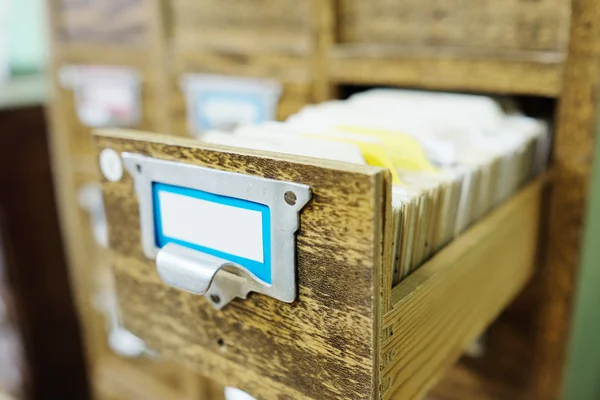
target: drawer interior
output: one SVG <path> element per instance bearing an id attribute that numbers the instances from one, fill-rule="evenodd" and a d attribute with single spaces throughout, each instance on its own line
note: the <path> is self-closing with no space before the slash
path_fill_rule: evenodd
<path id="1" fill-rule="evenodd" d="M 170 3 L 170 28 L 174 46 L 179 49 L 196 49 L 233 50 L 249 52 L 279 51 L 288 52 L 307 53 L 312 45 L 311 3 L 306 1 L 284 0 L 240 0 L 229 2 L 217 2 L 209 0 L 175 0 Z"/>
<path id="2" fill-rule="evenodd" d="M 388 311 L 382 316 L 381 368 L 382 395 L 384 399 L 399 398 L 421 398 L 466 349 L 489 325 L 525 286 L 533 274 L 537 263 L 543 193 L 547 177 L 543 176 L 531 183 L 452 242 L 406 279 L 392 289 Z"/>

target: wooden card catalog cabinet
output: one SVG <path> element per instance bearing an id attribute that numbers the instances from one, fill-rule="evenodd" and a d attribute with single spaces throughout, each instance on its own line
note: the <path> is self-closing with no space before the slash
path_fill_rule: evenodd
<path id="1" fill-rule="evenodd" d="M 55 9 L 56 19 L 55 26 L 58 31 L 58 38 L 71 43 L 84 43 L 138 46 L 148 44 L 150 36 L 152 19 L 151 14 L 152 0 L 53 0 L 51 4 Z"/>
<path id="2" fill-rule="evenodd" d="M 177 49 L 197 50 L 201 49 L 224 50 L 246 52 L 277 52 L 308 53 L 311 48 L 313 40 L 311 1 L 281 0 L 239 0 L 225 1 L 203 0 L 174 0 L 169 2 L 171 8 L 173 41 Z"/>
<path id="3" fill-rule="evenodd" d="M 391 286 L 391 187 L 389 171 L 381 168 L 214 146 L 190 139 L 126 131 L 102 132 L 95 137 L 102 173 L 109 239 L 123 325 L 161 355 L 183 364 L 221 384 L 241 389 L 259 399 L 419 399 L 511 300 L 530 278 L 535 263 L 542 180 L 532 183 L 464 233 L 395 287 Z M 240 292 L 235 279 L 256 284 L 250 293 Z M 230 243 L 217 240 L 224 225 L 230 233 Z M 230 299 L 217 294 L 236 292 Z M 269 259 L 271 269 L 262 269 Z M 220 275 L 234 275 L 230 281 Z M 233 207 L 220 214 L 222 207 Z"/>
<path id="4" fill-rule="evenodd" d="M 538 1 L 516 0 L 499 1 L 479 0 L 456 1 L 410 0 L 393 2 L 382 0 L 367 1 L 357 0 L 340 0 L 338 6 L 338 22 L 339 42 L 345 44 L 363 44 L 400 45 L 422 47 L 441 47 L 469 49 L 483 54 L 499 50 L 541 50 L 562 51 L 566 50 L 570 20 L 570 12 L 571 2 L 564 0 L 542 0 Z"/>

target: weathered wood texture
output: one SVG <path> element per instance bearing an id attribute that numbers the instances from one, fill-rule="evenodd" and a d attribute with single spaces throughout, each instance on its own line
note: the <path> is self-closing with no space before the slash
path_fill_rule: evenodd
<path id="1" fill-rule="evenodd" d="M 533 272 L 536 261 L 542 190 L 545 179 L 541 178 L 523 190 L 455 240 L 393 289 L 392 294 L 393 309 L 383 316 L 381 351 L 381 385 L 384 399 L 420 399 L 441 376 L 457 359 L 464 350 L 497 316 L 525 285 Z"/>
<path id="2" fill-rule="evenodd" d="M 335 40 L 335 15 L 334 0 L 312 0 L 313 18 L 317 34 L 315 42 L 313 58 L 314 78 L 314 93 L 315 101 L 322 102 L 336 97 L 334 94 L 335 89 L 333 83 L 330 78 L 330 70 L 329 61 L 331 49 Z"/>
<path id="3" fill-rule="evenodd" d="M 539 1 L 517 0 L 497 1 L 465 0 L 443 1 L 431 0 L 427 1 L 413 0 L 398 1 L 376 0 L 369 1 L 355 0 L 339 0 L 338 12 L 339 42 L 344 43 L 402 44 L 440 47 L 449 46 L 457 46 L 481 49 L 558 50 L 563 50 L 567 47 L 571 5 L 569 0 L 543 0 Z"/>
<path id="4" fill-rule="evenodd" d="M 233 2 L 216 2 L 212 0 L 174 0 L 170 2 L 172 42 L 176 49 L 199 50 L 236 51 L 256 53 L 277 52 L 303 54 L 308 55 L 313 45 L 314 30 L 312 26 L 310 1 L 282 0 L 240 0 Z"/>
<path id="5" fill-rule="evenodd" d="M 92 371 L 91 380 L 95 395 L 99 393 L 103 395 L 110 394 L 116 398 L 123 400 L 146 398 L 165 399 L 211 399 L 207 394 L 207 381 L 177 364 L 158 357 L 154 358 L 144 355 L 132 358 L 118 358 L 108 346 L 108 331 L 110 324 L 103 308 L 114 291 L 114 280 L 108 251 L 98 245 L 93 235 L 94 229 L 90 214 L 77 206 L 80 237 L 78 243 L 88 262 L 85 268 L 88 278 L 85 288 L 87 292 L 87 300 L 93 302 L 93 307 L 86 316 L 86 325 L 92 329 L 97 341 L 94 346 L 94 358 L 91 362 Z M 74 185 L 77 191 L 85 185 L 98 182 L 101 177 L 94 172 L 93 174 L 76 173 Z"/>
<path id="6" fill-rule="evenodd" d="M 560 53 L 552 53 L 536 54 L 532 53 L 516 54 L 512 58 L 505 54 L 490 54 L 482 57 L 463 51 L 455 51 L 451 49 L 426 49 L 415 47 L 402 47 L 338 45 L 332 48 L 328 62 L 330 79 L 339 84 L 383 85 L 402 86 L 440 90 L 460 90 L 535 95 L 553 97 L 560 93 L 562 85 L 562 76 L 564 55 Z"/>
<path id="7" fill-rule="evenodd" d="M 540 251 L 543 262 L 532 283 L 516 305 L 503 316 L 490 331 L 486 357 L 475 365 L 476 369 L 493 379 L 494 384 L 514 385 L 514 391 L 499 398 L 506 399 L 557 399 L 561 397 L 570 328 L 573 296 L 576 290 L 575 281 L 580 261 L 580 251 L 588 199 L 598 115 L 598 93 L 600 81 L 600 7 L 596 1 L 572 1 L 572 14 L 571 31 L 561 91 L 559 97 L 552 162 L 555 176 L 546 199 L 549 203 L 544 218 L 544 244 Z"/>
<path id="8" fill-rule="evenodd" d="M 274 53 L 258 55 L 243 53 L 211 52 L 197 52 L 177 52 L 172 64 L 174 72 L 178 74 L 189 72 L 199 72 L 275 79 L 283 82 L 302 83 L 309 83 L 312 78 L 311 61 L 304 57 L 279 53 Z"/>
<path id="9" fill-rule="evenodd" d="M 419 398 L 433 385 L 476 336 L 480 334 L 525 285 L 535 266 L 543 178 L 491 214 L 446 248 L 389 293 L 378 282 L 386 282 L 381 263 L 386 257 L 384 234 L 386 179 L 378 169 L 334 163 L 315 166 L 305 160 L 287 161 L 276 156 L 233 153 L 221 147 L 205 148 L 195 141 L 140 133 L 117 132 L 96 137 L 98 149 L 110 148 L 226 170 L 309 184 L 315 197 L 302 214 L 298 242 L 299 301 L 291 305 L 279 304 L 274 300 L 257 294 L 245 301 L 238 301 L 217 313 L 201 298 L 169 288 L 157 276 L 154 262 L 143 257 L 140 242 L 138 206 L 130 176 L 117 183 L 103 182 L 111 236 L 111 242 L 124 323 L 153 347 L 169 357 L 187 364 L 221 383 L 241 388 L 261 398 L 275 398 L 281 393 L 302 398 L 377 398 L 371 380 L 379 381 L 378 371 L 372 365 L 380 365 L 382 398 Z M 388 300 L 392 309 L 383 315 L 379 314 Z M 298 374 L 303 368 L 311 371 L 298 380 Z M 356 282 L 350 288 L 339 282 Z M 380 303 L 375 296 L 383 293 Z M 382 335 L 379 348 L 376 339 Z"/>
<path id="10" fill-rule="evenodd" d="M 332 98 L 339 84 L 393 85 L 440 90 L 458 90 L 557 97 L 559 106 L 553 161 L 556 177 L 550 193 L 551 208 L 545 215 L 547 245 L 541 250 L 542 259 L 548 259 L 519 303 L 497 321 L 489 333 L 488 352 L 482 360 L 469 364 L 469 371 L 481 378 L 477 384 L 494 386 L 492 398 L 515 398 L 520 394 L 526 398 L 555 399 L 559 393 L 567 338 L 571 296 L 573 292 L 592 155 L 598 84 L 600 77 L 600 8 L 593 0 L 513 0 L 502 2 L 464 0 L 460 2 L 404 1 L 315 0 L 296 4 L 287 0 L 262 5 L 246 2 L 239 10 L 231 5 L 186 0 L 118 2 L 136 7 L 150 3 L 151 20 L 140 24 L 138 18 L 148 14 L 126 11 L 109 20 L 102 19 L 111 4 L 95 5 L 98 9 L 86 12 L 84 2 L 61 14 L 58 0 L 54 4 L 54 70 L 66 63 L 130 65 L 144 71 L 144 107 L 149 113 L 142 128 L 182 134 L 187 132 L 182 98 L 177 82 L 181 72 L 204 72 L 274 78 L 283 81 L 284 92 L 278 114 L 282 119 L 307 102 Z M 73 260 L 80 270 L 89 260 L 80 245 L 83 229 L 74 202 L 77 177 L 71 174 L 97 174 L 87 133 L 76 137 L 72 101 L 64 91 L 57 99 L 54 116 L 56 165 L 65 230 Z M 86 274 L 74 272 L 81 296 L 86 296 Z M 390 306 L 387 285 L 381 292 L 382 310 Z M 514 387 L 517 392 L 495 390 L 501 385 Z M 145 23 L 150 29 L 149 40 L 143 33 Z M 192 19 L 203 22 L 203 27 L 191 25 Z M 82 12 L 93 17 L 71 17 Z M 92 19 L 103 22 L 92 29 Z M 279 19 L 283 10 L 295 10 Z"/>
<path id="11" fill-rule="evenodd" d="M 301 226 L 297 234 L 298 300 L 291 304 L 284 304 L 270 297 L 254 294 L 246 300 L 236 300 L 221 311 L 216 311 L 204 298 L 170 288 L 160 280 L 154 262 L 143 255 L 140 242 L 138 204 L 131 177 L 127 174 L 119 183 L 103 182 L 110 233 L 110 242 L 125 326 L 167 356 L 192 367 L 222 384 L 235 386 L 262 399 L 274 399 L 287 396 L 294 398 L 371 398 L 376 395 L 374 359 L 377 347 L 374 316 L 379 305 L 379 273 L 382 269 L 384 170 L 377 168 L 311 159 L 234 153 L 223 148 L 203 148 L 198 142 L 172 137 L 117 132 L 95 137 L 98 149 L 112 148 L 119 152 L 126 151 L 223 170 L 302 183 L 312 187 L 313 198 L 301 213 Z"/>
<path id="12" fill-rule="evenodd" d="M 97 43 L 97 44 L 116 43 L 123 45 L 135 46 L 149 43 L 153 26 L 151 18 L 151 8 L 152 0 L 140 0 L 122 1 L 118 0 L 104 1 L 68 0 L 51 0 L 50 7 L 56 8 L 56 14 L 57 40 L 68 42 Z"/>

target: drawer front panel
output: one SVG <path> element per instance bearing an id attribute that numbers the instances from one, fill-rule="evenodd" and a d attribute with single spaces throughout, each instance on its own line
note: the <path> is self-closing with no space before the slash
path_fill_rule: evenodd
<path id="1" fill-rule="evenodd" d="M 131 176 L 126 172 L 120 181 L 103 183 L 113 262 L 124 326 L 147 342 L 149 347 L 178 362 L 182 362 L 222 384 L 237 387 L 259 398 L 274 399 L 284 395 L 296 398 L 369 398 L 373 397 L 375 324 L 374 317 L 379 294 L 378 281 L 381 270 L 384 171 L 378 168 L 337 163 L 323 164 L 317 159 L 280 159 L 275 155 L 240 154 L 222 149 L 200 147 L 200 142 L 179 138 L 126 132 L 95 137 L 98 149 L 112 148 L 119 153 L 126 152 L 217 169 L 309 185 L 312 190 L 312 199 L 302 211 L 296 241 L 298 297 L 292 304 L 284 303 L 263 295 L 252 294 L 245 300 L 237 299 L 221 310 L 215 310 L 203 296 L 197 296 L 166 286 L 157 274 L 155 262 L 144 256 L 140 241 L 139 207 Z"/>
<path id="2" fill-rule="evenodd" d="M 548 50 L 561 51 L 567 48 L 570 15 L 570 1 L 562 0 L 543 0 L 539 1 L 517 0 L 498 1 L 484 0 L 456 0 L 448 1 L 428 0 L 422 1 L 412 0 L 396 1 L 378 0 L 372 1 L 350 0 L 340 0 L 338 8 L 338 25 L 339 39 L 341 43 L 463 47 L 484 50 L 512 49 L 517 50 Z"/>
<path id="3" fill-rule="evenodd" d="M 284 0 L 235 0 L 226 2 L 211 0 L 172 0 L 171 5 L 173 42 L 177 48 L 196 49 L 214 49 L 264 52 L 264 50 L 277 51 L 308 52 L 311 45 L 311 6 L 309 1 Z"/>
<path id="4" fill-rule="evenodd" d="M 108 0 L 103 1 L 87 0 L 54 0 L 52 4 L 56 9 L 56 29 L 58 29 L 58 38 L 67 42 L 78 43 L 113 44 L 117 45 L 138 46 L 148 45 L 152 26 L 152 0 Z"/>

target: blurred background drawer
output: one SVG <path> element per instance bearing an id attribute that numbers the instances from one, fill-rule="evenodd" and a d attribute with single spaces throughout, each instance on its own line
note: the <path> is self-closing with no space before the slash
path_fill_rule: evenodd
<path id="1" fill-rule="evenodd" d="M 54 0 L 50 3 L 56 16 L 55 27 L 57 31 L 57 38 L 66 42 L 79 43 L 108 44 L 114 44 L 132 46 L 141 46 L 149 42 L 152 28 L 151 12 L 152 0 Z"/>
<path id="2" fill-rule="evenodd" d="M 311 2 L 291 0 L 233 0 L 216 2 L 211 0 L 175 0 L 170 3 L 172 19 L 172 37 L 175 47 L 181 49 L 211 49 L 257 51 L 283 51 L 297 53 L 307 53 L 312 47 L 312 27 Z"/>
<path id="3" fill-rule="evenodd" d="M 545 50 L 562 51 L 566 49 L 570 19 L 571 2 L 564 0 L 541 0 L 537 1 L 517 0 L 498 1 L 484 0 L 412 0 L 400 1 L 378 0 L 371 1 L 353 0 L 339 0 L 337 9 L 338 17 L 338 41 L 343 44 L 373 44 L 469 48 L 482 53 L 492 50 Z"/>
<path id="4" fill-rule="evenodd" d="M 127 125 L 120 125 L 113 121 L 109 121 L 110 126 L 129 127 L 139 129 L 153 129 L 156 125 L 158 120 L 156 78 L 149 67 L 143 65 L 144 61 L 141 57 L 128 65 L 120 64 L 108 64 L 66 63 L 62 65 L 57 77 L 59 81 L 58 96 L 62 105 L 61 110 L 65 132 L 69 137 L 69 145 L 74 157 L 75 169 L 80 172 L 88 173 L 97 169 L 96 163 L 93 157 L 93 147 L 91 139 L 91 131 L 102 124 L 95 126 L 83 120 L 82 116 L 87 113 L 82 107 L 94 108 L 101 107 L 126 107 L 130 104 L 137 109 L 138 116 L 134 118 L 135 122 Z M 115 93 L 107 105 L 105 95 L 93 93 L 99 86 L 105 90 L 108 84 L 114 85 L 108 81 L 114 73 L 119 74 L 123 72 L 134 75 L 132 93 Z M 69 68 L 80 69 L 79 77 L 74 80 L 86 81 L 84 88 L 76 82 L 66 82 L 62 74 Z M 134 99 L 130 102 L 118 97 L 130 94 Z M 129 90 L 123 85 L 114 89 Z M 97 83 L 94 77 L 88 76 L 93 74 L 101 80 Z"/>

